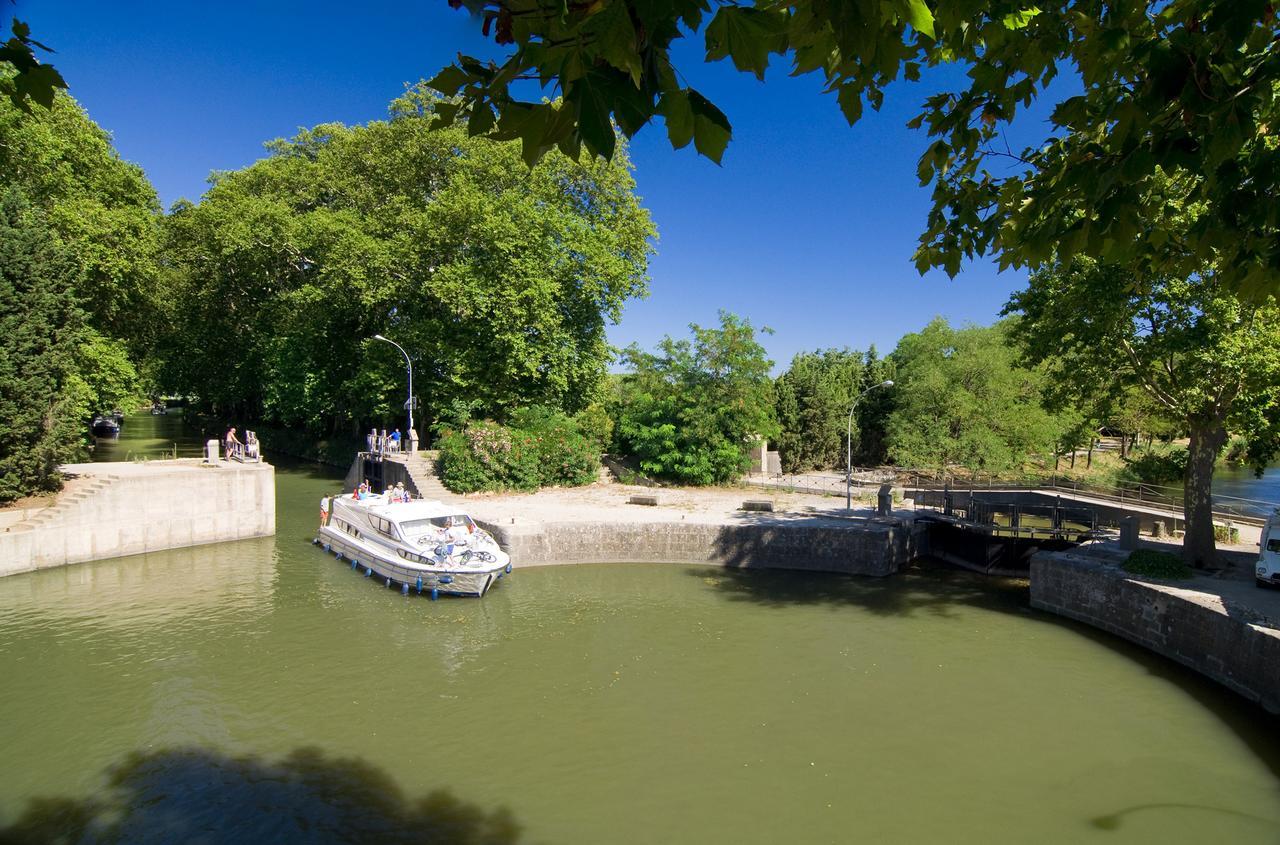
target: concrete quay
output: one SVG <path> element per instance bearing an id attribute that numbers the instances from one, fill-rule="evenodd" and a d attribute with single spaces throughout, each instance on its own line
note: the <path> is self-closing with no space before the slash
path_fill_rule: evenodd
<path id="1" fill-rule="evenodd" d="M 926 527 L 914 522 L 908 509 L 881 518 L 867 505 L 846 513 L 842 502 L 829 497 L 779 492 L 764 497 L 773 502 L 774 512 L 743 511 L 743 502 L 762 498 L 759 491 L 728 488 L 650 488 L 611 483 L 527 493 L 456 495 L 446 490 L 435 475 L 431 453 L 389 456 L 373 467 L 366 456 L 355 459 L 344 488 L 349 491 L 362 478 L 375 477 L 375 486 L 402 481 L 419 496 L 457 503 L 497 539 L 518 567 L 577 563 L 654 562 L 818 571 L 875 576 L 893 575 L 925 553 Z M 641 495 L 657 497 L 655 506 L 629 504 L 630 498 Z"/>
<path id="2" fill-rule="evenodd" d="M 1168 581 L 1130 575 L 1120 567 L 1128 554 L 1112 542 L 1056 552 L 1040 552 L 1031 561 L 1031 606 L 1076 620 L 1120 636 L 1209 677 L 1273 713 L 1280 713 L 1280 592 L 1255 588 L 1251 567 L 1227 570 L 1214 576 L 1199 574 L 1187 581 Z"/>
<path id="3" fill-rule="evenodd" d="M 245 464 L 223 461 L 208 465 L 197 459 L 137 462 L 68 464 L 60 468 L 70 483 L 51 506 L 30 512 L 0 531 L 0 576 L 88 561 L 275 534 L 274 468 L 268 464 Z"/>

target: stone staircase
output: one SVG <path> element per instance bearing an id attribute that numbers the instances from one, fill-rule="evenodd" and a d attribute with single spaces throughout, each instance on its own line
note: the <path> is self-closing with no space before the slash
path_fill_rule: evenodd
<path id="1" fill-rule="evenodd" d="M 72 524 L 78 521 L 77 517 L 82 503 L 91 499 L 116 480 L 116 476 L 106 475 L 87 478 L 76 484 L 74 490 L 59 494 L 54 504 L 41 510 L 5 530 L 11 532 L 23 532 L 60 524 Z"/>
<path id="2" fill-rule="evenodd" d="M 417 453 L 406 454 L 403 459 L 409 476 L 418 495 L 423 498 L 444 501 L 454 500 L 454 495 L 446 489 L 436 474 L 436 460 L 439 453 L 432 451 L 422 451 Z"/>

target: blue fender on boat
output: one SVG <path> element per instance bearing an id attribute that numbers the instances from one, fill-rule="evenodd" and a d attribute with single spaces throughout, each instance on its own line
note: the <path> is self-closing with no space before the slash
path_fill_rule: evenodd
<path id="1" fill-rule="evenodd" d="M 512 566 L 509 562 L 504 569 L 505 573 L 509 574 L 512 570 Z"/>
<path id="2" fill-rule="evenodd" d="M 366 567 L 365 572 L 365 577 L 370 577 L 372 573 L 372 571 L 370 567 Z"/>
<path id="3" fill-rule="evenodd" d="M 444 575 L 439 578 L 440 583 L 445 584 L 449 584 L 453 582 L 452 576 L 448 575 Z"/>
<path id="4" fill-rule="evenodd" d="M 330 545 L 326 542 L 323 546 L 323 549 L 326 553 L 330 551 L 331 549 Z"/>
<path id="5" fill-rule="evenodd" d="M 419 594 L 421 594 L 423 586 L 423 582 L 421 576 L 418 576 L 416 580 L 416 589 Z"/>
<path id="6" fill-rule="evenodd" d="M 433 587 L 431 590 L 431 600 L 434 601 L 438 599 L 439 593 L 438 589 Z"/>
<path id="7" fill-rule="evenodd" d="M 359 564 L 357 559 L 352 559 L 351 562 L 351 567 L 353 570 L 357 568 Z"/>
<path id="8" fill-rule="evenodd" d="M 409 585 L 406 583 L 402 585 L 402 595 L 408 596 L 409 591 Z"/>

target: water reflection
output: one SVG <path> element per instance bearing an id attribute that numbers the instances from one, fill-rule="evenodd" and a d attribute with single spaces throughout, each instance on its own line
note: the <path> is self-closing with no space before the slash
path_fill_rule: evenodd
<path id="1" fill-rule="evenodd" d="M 55 629 L 61 624 L 89 623 L 102 630 L 144 628 L 197 618 L 209 624 L 222 617 L 261 613 L 272 605 L 276 575 L 273 538 L 255 539 L 165 551 L 39 571 L 20 579 L 7 579 L 0 591 L 0 616 L 8 620 L 6 627 L 25 617 L 27 624 Z"/>
<path id="2" fill-rule="evenodd" d="M 33 845 L 54 842 L 97 843 L 156 842 L 253 843 L 449 842 L 464 845 L 513 845 L 521 840 L 521 830 L 509 810 L 469 803 L 442 788 L 415 799 L 408 798 L 387 774 L 363 759 L 330 757 L 316 748 L 301 748 L 276 763 L 254 756 L 230 757 L 208 749 L 179 749 L 133 754 L 108 772 L 108 788 L 99 796 L 32 799 L 14 823 L 0 829 L 0 845 Z"/>

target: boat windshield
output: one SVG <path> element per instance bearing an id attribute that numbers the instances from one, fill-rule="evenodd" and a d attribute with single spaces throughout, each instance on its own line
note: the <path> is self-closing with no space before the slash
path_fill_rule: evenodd
<path id="1" fill-rule="evenodd" d="M 452 515 L 413 520 L 408 520 L 400 523 L 400 529 L 406 540 L 413 541 L 420 537 L 440 535 L 451 530 L 460 531 L 468 533 L 474 532 L 474 524 L 468 515 Z"/>

